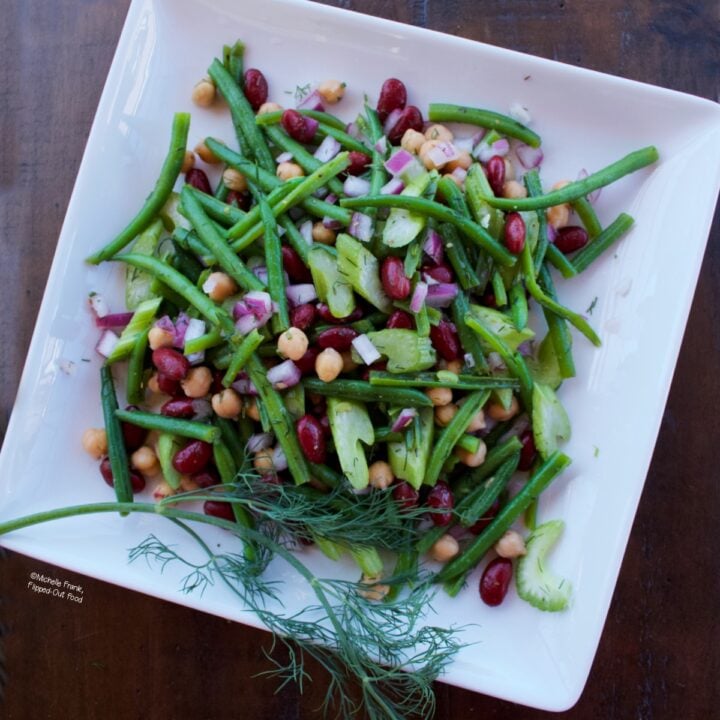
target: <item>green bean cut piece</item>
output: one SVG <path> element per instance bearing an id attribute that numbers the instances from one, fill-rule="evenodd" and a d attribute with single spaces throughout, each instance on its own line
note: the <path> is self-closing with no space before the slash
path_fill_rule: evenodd
<path id="1" fill-rule="evenodd" d="M 187 186 L 191 195 L 197 200 L 209 217 L 225 226 L 231 226 L 242 220 L 246 213 L 233 205 L 223 202 L 216 197 L 214 197 L 191 186 Z"/>
<path id="2" fill-rule="evenodd" d="M 209 443 L 216 441 L 220 435 L 218 428 L 201 422 L 171 417 L 159 414 L 135 410 L 123 410 L 117 409 L 114 416 L 120 421 L 126 422 L 148 430 L 154 430 L 183 437 L 199 440 Z"/>
<path id="3" fill-rule="evenodd" d="M 229 387 L 255 351 L 262 343 L 265 340 L 257 329 L 253 329 L 249 334 L 245 336 L 237 346 L 234 352 L 226 373 L 222 380 L 223 387 Z"/>
<path id="4" fill-rule="evenodd" d="M 572 337 L 567 327 L 565 319 L 555 314 L 552 310 L 543 306 L 543 311 L 548 327 L 548 331 L 557 362 L 561 377 L 567 379 L 576 375 L 575 365 L 572 353 Z M 538 277 L 538 281 L 548 297 L 557 300 L 554 284 L 549 271 L 544 265 Z"/>
<path id="5" fill-rule="evenodd" d="M 549 244 L 546 250 L 545 257 L 546 261 L 555 267 L 559 271 L 563 278 L 568 279 L 576 276 L 578 272 L 573 262 L 553 244 Z"/>
<path id="6" fill-rule="evenodd" d="M 514 389 L 519 389 L 520 383 L 517 379 L 491 376 L 485 377 L 470 375 L 456 375 L 451 372 L 420 372 L 410 375 L 406 375 L 377 371 L 370 371 L 369 376 L 370 385 L 378 387 L 430 388 L 435 387 L 446 387 L 454 389 L 474 391 L 481 390 L 493 390 L 505 388 Z"/>
<path id="7" fill-rule="evenodd" d="M 129 358 L 127 374 L 126 391 L 127 404 L 134 405 L 139 405 L 144 401 L 143 382 L 144 366 L 144 362 L 148 344 L 149 327 L 137 338 Z"/>
<path id="8" fill-rule="evenodd" d="M 122 250 L 126 245 L 151 224 L 165 204 L 180 173 L 185 156 L 190 120 L 190 115 L 186 113 L 176 113 L 173 122 L 170 143 L 170 148 L 162 167 L 159 177 L 153 190 L 138 213 L 118 236 L 102 249 L 88 257 L 86 261 L 92 264 L 96 264 L 109 259 Z"/>
<path id="9" fill-rule="evenodd" d="M 116 345 L 106 359 L 107 364 L 111 364 L 115 362 L 126 358 L 130 356 L 139 340 L 143 334 L 148 332 L 163 298 L 154 298 L 140 303 L 137 307 L 128 325 L 124 328 Z"/>
<path id="10" fill-rule="evenodd" d="M 223 335 L 217 328 L 213 328 L 199 337 L 185 340 L 183 352 L 186 356 L 201 352 L 217 346 L 225 342 Z"/>
<path id="11" fill-rule="evenodd" d="M 120 421 L 116 415 L 118 411 L 118 405 L 113 378 L 109 366 L 103 365 L 100 372 L 101 376 L 101 401 L 108 446 L 108 454 L 113 480 L 113 486 L 118 502 L 133 502 L 133 492 L 130 477 L 129 462 Z M 128 513 L 121 513 L 122 516 Z"/>
<path id="12" fill-rule="evenodd" d="M 428 396 L 418 390 L 384 387 L 379 387 L 367 382 L 356 380 L 336 380 L 329 382 L 307 377 L 303 382 L 304 387 L 310 392 L 325 396 L 343 398 L 365 402 L 383 402 L 400 407 L 432 407 L 432 402 Z"/>
<path id="13" fill-rule="evenodd" d="M 617 219 L 603 230 L 604 231 L 577 253 L 572 259 L 572 263 L 578 273 L 582 272 L 604 252 L 627 232 L 632 227 L 634 220 L 631 216 L 625 213 L 622 213 Z"/>
<path id="14" fill-rule="evenodd" d="M 455 498 L 458 503 L 471 493 L 485 481 L 492 476 L 494 472 L 522 449 L 522 444 L 517 436 L 513 436 L 489 449 L 484 463 L 480 466 L 471 470 L 453 483 L 452 487 Z"/>
<path id="15" fill-rule="evenodd" d="M 277 312 L 273 316 L 273 332 L 277 334 L 285 331 L 290 325 L 288 305 L 280 239 L 277 229 L 277 224 L 269 205 L 263 196 L 259 194 L 258 203 L 261 208 L 261 215 L 264 227 L 265 251 L 266 266 L 268 275 L 268 287 L 269 293 L 277 308 Z"/>
<path id="16" fill-rule="evenodd" d="M 578 216 L 588 235 L 591 240 L 599 235 L 602 231 L 602 227 L 598 217 L 590 201 L 585 197 L 580 197 L 573 201 L 571 204 L 575 212 Z"/>

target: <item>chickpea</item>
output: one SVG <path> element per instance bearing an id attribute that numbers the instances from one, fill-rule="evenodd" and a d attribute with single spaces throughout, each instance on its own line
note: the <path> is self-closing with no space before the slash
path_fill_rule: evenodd
<path id="1" fill-rule="evenodd" d="M 189 476 L 185 475 L 181 475 L 180 480 L 180 488 L 185 492 L 191 492 L 199 489 L 199 485 Z"/>
<path id="2" fill-rule="evenodd" d="M 505 180 L 516 180 L 516 173 L 515 168 L 513 164 L 509 158 L 505 157 L 504 159 L 505 171 Z"/>
<path id="3" fill-rule="evenodd" d="M 163 479 L 160 479 L 158 483 L 153 490 L 153 498 L 158 501 L 166 498 L 175 494 L 175 490 Z"/>
<path id="4" fill-rule="evenodd" d="M 212 396 L 211 403 L 214 412 L 220 417 L 230 419 L 234 419 L 238 417 L 242 409 L 242 400 L 238 393 L 233 388 L 227 388 Z"/>
<path id="5" fill-rule="evenodd" d="M 344 363 L 341 354 L 332 348 L 328 348 L 319 353 L 315 361 L 315 369 L 318 376 L 323 382 L 330 382 L 338 377 L 343 368 Z"/>
<path id="6" fill-rule="evenodd" d="M 99 459 L 108 453 L 108 443 L 105 429 L 101 428 L 88 428 L 83 434 L 81 442 L 84 450 L 94 458 Z"/>
<path id="7" fill-rule="evenodd" d="M 184 156 L 183 163 L 181 167 L 181 173 L 184 174 L 194 167 L 195 161 L 195 154 L 191 151 L 187 150 Z"/>
<path id="8" fill-rule="evenodd" d="M 453 397 L 451 388 L 441 387 L 429 388 L 425 393 L 432 402 L 434 406 L 444 406 L 450 404 Z"/>
<path id="9" fill-rule="evenodd" d="M 245 192 L 248 188 L 248 184 L 244 175 L 235 169 L 229 167 L 224 170 L 222 177 L 224 184 L 228 189 L 240 192 Z"/>
<path id="10" fill-rule="evenodd" d="M 174 335 L 172 332 L 156 326 L 151 328 L 148 334 L 148 341 L 149 347 L 153 350 L 163 347 L 172 347 L 174 340 Z"/>
<path id="11" fill-rule="evenodd" d="M 427 128 L 424 134 L 426 140 L 434 140 L 442 142 L 452 142 L 454 138 L 453 133 L 446 127 L 440 124 L 434 124 Z"/>
<path id="12" fill-rule="evenodd" d="M 438 364 L 438 366 L 441 370 L 445 370 L 453 373 L 457 375 L 461 373 L 463 369 L 464 365 L 462 360 L 456 359 L 448 361 L 443 359 L 441 359 Z"/>
<path id="13" fill-rule="evenodd" d="M 159 468 L 158 459 L 154 450 L 148 446 L 142 446 L 132 453 L 131 458 L 131 463 L 133 467 L 143 474 L 154 475 Z"/>
<path id="14" fill-rule="evenodd" d="M 210 274 L 203 284 L 202 289 L 214 302 L 221 302 L 227 299 L 238 291 L 238 287 L 234 280 L 226 273 L 218 271 Z"/>
<path id="15" fill-rule="evenodd" d="M 474 433 L 485 428 L 486 427 L 485 416 L 483 410 L 480 410 L 471 420 L 466 430 L 467 433 Z"/>
<path id="16" fill-rule="evenodd" d="M 190 369 L 185 379 L 181 381 L 181 386 L 186 396 L 193 398 L 200 398 L 204 397 L 209 393 L 213 380 L 213 375 L 209 368 L 205 366 L 198 366 Z"/>
<path id="17" fill-rule="evenodd" d="M 502 196 L 505 198 L 523 198 L 527 197 L 527 189 L 519 182 L 515 180 L 507 180 L 503 183 L 502 192 Z"/>
<path id="18" fill-rule="evenodd" d="M 567 226 L 570 220 L 570 206 L 566 203 L 565 203 L 547 208 L 546 212 L 546 216 L 548 223 L 557 229 Z"/>
<path id="19" fill-rule="evenodd" d="M 500 402 L 491 402 L 487 407 L 487 413 L 490 418 L 497 421 L 505 421 L 510 419 L 519 413 L 519 404 L 515 396 L 513 394 L 510 407 L 506 409 Z"/>
<path id="20" fill-rule="evenodd" d="M 420 150 L 426 140 L 425 136 L 421 133 L 413 129 L 409 129 L 405 131 L 401 140 L 401 147 L 412 154 L 417 154 Z"/>
<path id="21" fill-rule="evenodd" d="M 193 102 L 197 105 L 203 107 L 208 107 L 212 105 L 216 96 L 216 89 L 214 83 L 208 78 L 204 78 L 194 86 L 191 97 Z"/>
<path id="22" fill-rule="evenodd" d="M 245 416 L 254 421 L 259 422 L 260 420 L 260 414 L 257 399 L 253 397 L 245 406 Z"/>
<path id="23" fill-rule="evenodd" d="M 261 105 L 257 112 L 257 115 L 267 114 L 269 113 L 278 112 L 283 110 L 282 106 L 274 102 L 266 102 Z"/>
<path id="24" fill-rule="evenodd" d="M 218 164 L 220 161 L 212 152 L 208 147 L 203 140 L 197 144 L 194 150 L 197 155 L 205 162 L 209 164 Z"/>
<path id="25" fill-rule="evenodd" d="M 440 562 L 447 562 L 458 554 L 460 549 L 458 541 L 451 534 L 445 534 L 438 539 L 431 547 L 429 552 L 431 559 Z"/>
<path id="26" fill-rule="evenodd" d="M 153 373 L 149 378 L 147 382 L 147 387 L 151 392 L 156 394 L 161 393 L 158 383 L 157 377 L 157 373 Z"/>
<path id="27" fill-rule="evenodd" d="M 462 463 L 469 467 L 478 467 L 484 463 L 487 452 L 487 448 L 484 442 L 480 439 L 480 445 L 478 449 L 475 453 L 471 453 L 461 448 L 456 449 L 457 455 Z"/>
<path id="28" fill-rule="evenodd" d="M 333 79 L 323 81 L 318 87 L 317 91 L 326 102 L 330 104 L 334 104 L 340 101 L 344 96 L 346 87 L 346 83 Z"/>
<path id="29" fill-rule="evenodd" d="M 390 586 L 386 584 L 382 584 L 378 582 L 381 578 L 380 576 L 370 576 L 363 574 L 359 584 L 368 588 L 360 587 L 358 590 L 358 594 L 365 599 L 372 601 L 379 601 L 383 600 L 390 590 Z"/>
<path id="30" fill-rule="evenodd" d="M 427 140 L 420 149 L 418 156 L 428 170 L 439 169 L 445 165 L 445 161 L 438 164 L 430 157 L 430 151 L 439 144 L 439 140 Z"/>
<path id="31" fill-rule="evenodd" d="M 391 485 L 394 480 L 394 476 L 390 466 L 387 462 L 380 460 L 371 464 L 369 468 L 369 484 L 374 488 L 381 490 L 385 490 Z"/>
<path id="32" fill-rule="evenodd" d="M 290 162 L 283 162 L 277 165 L 276 174 L 281 180 L 288 180 L 297 177 L 303 177 L 304 173 L 303 169 L 298 164 Z"/>
<path id="33" fill-rule="evenodd" d="M 525 543 L 523 538 L 516 530 L 507 530 L 504 534 L 496 543 L 494 547 L 497 554 L 501 557 L 510 559 L 525 555 L 527 554 Z"/>
<path id="34" fill-rule="evenodd" d="M 446 427 L 450 422 L 458 411 L 458 406 L 452 403 L 447 405 L 435 407 L 434 415 L 435 423 L 442 427 Z"/>
<path id="35" fill-rule="evenodd" d="M 460 168 L 465 170 L 469 169 L 473 162 L 472 157 L 468 151 L 464 150 L 459 151 L 459 157 L 454 160 L 450 160 L 445 164 L 444 169 L 445 172 L 452 173 L 455 169 Z"/>
<path id="36" fill-rule="evenodd" d="M 358 363 L 355 362 L 352 356 L 352 352 L 349 350 L 341 353 L 342 360 L 343 362 L 342 373 L 347 373 L 351 372 L 359 367 Z"/>
<path id="37" fill-rule="evenodd" d="M 278 351 L 281 355 L 294 361 L 300 359 L 307 351 L 309 344 L 308 338 L 302 329 L 294 327 L 290 327 L 279 336 L 277 346 Z"/>
<path id="38" fill-rule="evenodd" d="M 334 245 L 336 238 L 336 233 L 332 229 L 325 227 L 322 221 L 318 221 L 313 224 L 312 231 L 312 237 L 315 242 L 327 245 Z"/>
<path id="39" fill-rule="evenodd" d="M 257 452 L 254 457 L 253 462 L 254 467 L 260 475 L 271 475 L 274 471 L 274 462 L 273 449 L 267 448 Z"/>

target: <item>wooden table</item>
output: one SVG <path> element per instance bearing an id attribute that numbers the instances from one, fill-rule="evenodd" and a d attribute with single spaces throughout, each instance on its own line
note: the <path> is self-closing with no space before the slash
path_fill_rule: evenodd
<path id="1" fill-rule="evenodd" d="M 715 222 L 678 367 L 648 479 L 597 658 L 582 700 L 564 719 L 718 718 L 720 711 L 720 635 L 716 616 L 720 603 L 720 484 L 717 477 L 717 408 L 720 404 L 719 290 L 714 286 L 720 273 L 720 228 Z M 310 717 L 323 695 L 323 678 L 301 698 L 292 686 L 275 696 L 273 682 L 251 677 L 268 664 L 263 656 L 266 634 L 10 554 L 0 563 L 6 682 L 3 716 L 11 720 L 53 720 L 220 719 L 287 720 Z M 4 3 L 0 35 L 0 226 L 2 233 L 0 344 L 2 431 L 6 427 L 54 249 L 86 139 L 128 4 L 127 0 L 32 0 Z M 680 2 L 649 0 L 444 0 L 337 0 L 333 4 L 715 99 L 720 92 L 719 7 L 715 0 Z M 439 684 L 437 718 L 541 718 L 546 714 Z M 50 601 L 26 590 L 32 570 L 83 585 L 83 605 Z"/>

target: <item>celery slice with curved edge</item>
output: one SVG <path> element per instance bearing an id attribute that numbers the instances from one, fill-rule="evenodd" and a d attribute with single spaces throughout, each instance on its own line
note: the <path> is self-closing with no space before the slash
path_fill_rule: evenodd
<path id="1" fill-rule="evenodd" d="M 393 309 L 391 301 L 383 289 L 380 277 L 380 265 L 378 259 L 358 241 L 346 234 L 342 233 L 337 236 L 336 247 L 338 254 L 337 265 L 341 278 L 351 285 L 356 292 L 381 311 L 389 314 Z"/>
<path id="2" fill-rule="evenodd" d="M 369 339 L 381 354 L 387 358 L 388 363 L 387 368 L 388 372 L 397 373 L 415 372 L 431 368 L 436 364 L 437 358 L 436 353 L 429 338 L 419 336 L 417 332 L 411 330 L 395 328 L 366 333 Z M 352 357 L 355 358 L 355 350 Z"/>
<path id="3" fill-rule="evenodd" d="M 503 312 L 487 307 L 471 304 L 470 309 L 471 313 L 480 321 L 483 326 L 496 335 L 513 351 L 517 350 L 518 346 L 527 341 L 531 340 L 535 337 L 535 333 L 528 326 L 519 331 L 513 323 L 511 318 Z M 492 350 L 480 339 L 481 346 L 486 354 Z"/>
<path id="4" fill-rule="evenodd" d="M 319 299 L 328 305 L 331 313 L 334 317 L 341 318 L 350 315 L 355 308 L 355 299 L 351 284 L 340 274 L 336 252 L 324 246 L 312 246 L 308 254 L 308 264 Z"/>
<path id="5" fill-rule="evenodd" d="M 425 227 L 427 220 L 425 216 L 399 208 L 393 208 L 390 213 L 383 229 L 383 243 L 389 247 L 397 248 L 406 246 L 414 240 Z M 407 184 L 401 194 L 414 197 L 420 197 L 427 188 L 432 178 L 431 173 L 423 172 Z"/>
<path id="6" fill-rule="evenodd" d="M 546 458 L 558 449 L 559 442 L 569 440 L 571 433 L 571 427 L 567 413 L 552 388 L 541 383 L 534 383 L 532 394 L 532 422 L 534 441 L 537 449 L 542 458 Z"/>
<path id="7" fill-rule="evenodd" d="M 126 276 L 125 289 L 125 302 L 128 310 L 135 310 L 141 302 L 150 299 L 155 295 L 152 291 L 153 276 L 147 272 L 127 264 L 125 272 Z M 132 252 L 147 255 L 157 255 L 159 242 L 164 228 L 161 220 L 157 219 L 139 235 L 132 246 Z"/>
<path id="8" fill-rule="evenodd" d="M 550 333 L 541 342 L 539 348 L 538 353 L 536 358 L 526 358 L 526 363 L 535 383 L 540 383 L 548 386 L 555 390 L 562 384 L 563 380 L 556 353 Z"/>
<path id="9" fill-rule="evenodd" d="M 414 433 L 412 443 L 408 443 L 403 440 L 399 442 L 389 442 L 387 446 L 389 463 L 395 477 L 406 481 L 416 489 L 420 487 L 424 479 L 433 443 L 434 429 L 434 412 L 432 408 L 423 408 L 419 413 L 419 420 L 418 431 Z"/>
<path id="10" fill-rule="evenodd" d="M 154 319 L 158 309 L 162 301 L 162 298 L 154 298 L 141 302 L 137 307 L 127 326 L 123 329 L 118 342 L 115 347 L 107 358 L 107 363 L 110 364 L 129 356 L 140 338 L 149 328 Z"/>
<path id="11" fill-rule="evenodd" d="M 327 409 L 329 422 L 338 459 L 341 467 L 353 487 L 363 490 L 369 483 L 369 473 L 367 461 L 362 443 L 371 446 L 374 442 L 374 429 L 364 403 L 327 397 Z"/>
<path id="12" fill-rule="evenodd" d="M 555 575 L 545 565 L 547 555 L 564 530 L 564 521 L 555 519 L 539 526 L 530 535 L 526 544 L 527 554 L 519 559 L 516 566 L 516 584 L 518 596 L 539 610 L 555 612 L 564 610 L 568 606 L 572 590 L 571 585 L 568 581 Z"/>

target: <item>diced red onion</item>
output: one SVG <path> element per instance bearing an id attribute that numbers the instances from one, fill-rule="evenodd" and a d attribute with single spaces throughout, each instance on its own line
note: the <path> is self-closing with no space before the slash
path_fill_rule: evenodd
<path id="1" fill-rule="evenodd" d="M 342 228 L 342 223 L 339 221 L 324 215 L 322 222 L 323 226 L 331 230 L 338 230 Z"/>
<path id="2" fill-rule="evenodd" d="M 474 157 L 482 162 L 486 162 L 490 160 L 490 158 L 496 155 L 503 157 L 508 153 L 510 148 L 509 141 L 505 138 L 500 138 L 490 145 L 483 141 L 477 146 L 473 152 Z"/>
<path id="3" fill-rule="evenodd" d="M 154 326 L 159 328 L 167 332 L 175 334 L 175 327 L 173 322 L 168 315 L 164 315 L 155 321 Z"/>
<path id="4" fill-rule="evenodd" d="M 235 323 L 235 327 L 241 335 L 247 335 L 255 329 L 262 327 L 264 323 L 260 322 L 258 318 L 251 313 L 250 313 L 239 318 Z"/>
<path id="5" fill-rule="evenodd" d="M 97 318 L 101 318 L 107 316 L 110 312 L 109 307 L 104 297 L 98 293 L 93 293 L 89 295 L 88 301 L 91 308 Z"/>
<path id="6" fill-rule="evenodd" d="M 245 395 L 257 396 L 258 394 L 256 387 L 245 373 L 241 373 L 232 384 L 231 387 L 239 393 Z"/>
<path id="7" fill-rule="evenodd" d="M 272 314 L 272 300 L 270 294 L 264 291 L 250 291 L 245 294 L 243 300 L 248 308 L 263 324 L 269 320 Z"/>
<path id="8" fill-rule="evenodd" d="M 374 148 L 377 152 L 383 155 L 387 152 L 388 144 L 387 137 L 384 135 L 375 143 Z"/>
<path id="9" fill-rule="evenodd" d="M 479 128 L 473 135 L 471 139 L 471 146 L 474 147 L 481 142 L 487 133 L 487 130 L 484 128 Z"/>
<path id="10" fill-rule="evenodd" d="M 182 348 L 184 345 L 185 336 L 191 318 L 185 313 L 181 312 L 178 316 L 175 322 L 174 340 L 173 343 L 175 347 Z"/>
<path id="11" fill-rule="evenodd" d="M 524 143 L 519 143 L 516 148 L 516 154 L 520 162 L 525 169 L 531 169 L 539 167 L 544 157 L 543 152 L 541 148 L 534 148 Z"/>
<path id="12" fill-rule="evenodd" d="M 268 274 L 267 267 L 263 265 L 259 265 L 251 269 L 253 274 L 266 285 L 268 280 Z"/>
<path id="13" fill-rule="evenodd" d="M 204 399 L 194 399 L 192 402 L 194 413 L 193 419 L 200 420 L 210 417 L 213 413 L 212 406 L 210 402 Z"/>
<path id="14" fill-rule="evenodd" d="M 498 353 L 493 351 L 493 352 L 488 353 L 487 360 L 489 369 L 492 371 L 497 370 L 505 370 L 506 367 L 501 357 Z"/>
<path id="15" fill-rule="evenodd" d="M 456 147 L 451 142 L 439 142 L 428 151 L 428 156 L 437 167 L 439 167 L 450 161 L 455 160 L 459 157 L 459 153 Z"/>
<path id="16" fill-rule="evenodd" d="M 205 333 L 206 327 L 205 321 L 197 318 L 191 318 L 188 323 L 184 338 L 183 346 L 190 340 L 197 339 Z M 204 349 L 186 356 L 188 360 L 191 364 L 196 364 L 203 361 L 205 356 Z"/>
<path id="17" fill-rule="evenodd" d="M 471 368 L 475 367 L 475 361 L 474 356 L 470 353 L 465 353 L 463 358 L 465 366 L 469 368 Z"/>
<path id="18" fill-rule="evenodd" d="M 416 162 L 415 156 L 403 149 L 400 149 L 391 156 L 384 164 L 385 169 L 392 175 L 395 177 L 400 175 L 411 165 Z"/>
<path id="19" fill-rule="evenodd" d="M 329 204 L 336 204 L 338 197 L 334 194 L 330 193 L 325 197 L 325 201 Z"/>
<path id="20" fill-rule="evenodd" d="M 112 352 L 115 348 L 119 341 L 119 337 L 115 333 L 110 330 L 105 330 L 100 337 L 94 349 L 102 356 L 106 358 L 109 357 Z"/>
<path id="21" fill-rule="evenodd" d="M 435 285 L 439 283 L 440 282 L 427 272 L 423 272 L 422 274 L 422 278 L 425 283 L 429 286 Z"/>
<path id="22" fill-rule="evenodd" d="M 317 90 L 315 90 L 307 95 L 297 106 L 298 109 L 305 110 L 315 110 L 324 111 L 324 106 L 322 97 Z"/>
<path id="23" fill-rule="evenodd" d="M 354 338 L 351 343 L 354 349 L 366 365 L 370 365 L 380 359 L 381 355 L 370 339 L 366 334 L 361 334 Z"/>
<path id="24" fill-rule="evenodd" d="M 294 306 L 310 303 L 317 298 L 317 292 L 315 286 L 311 283 L 303 283 L 305 284 L 288 285 L 286 288 L 286 295 L 290 303 Z"/>
<path id="25" fill-rule="evenodd" d="M 102 329 L 119 328 L 123 328 L 129 323 L 132 318 L 133 314 L 131 311 L 126 313 L 112 313 L 96 317 L 95 323 L 97 327 Z"/>
<path id="26" fill-rule="evenodd" d="M 428 292 L 428 284 L 422 281 L 417 281 L 409 305 L 410 310 L 414 313 L 420 312 L 425 302 Z"/>
<path id="27" fill-rule="evenodd" d="M 426 298 L 426 302 L 427 306 L 437 308 L 445 308 L 450 306 L 458 293 L 458 285 L 455 283 L 438 283 L 433 285 L 429 285 Z"/>
<path id="28" fill-rule="evenodd" d="M 380 194 L 387 195 L 395 195 L 399 194 L 404 190 L 405 186 L 404 182 L 398 178 L 392 178 L 389 182 L 384 185 L 380 190 Z"/>
<path id="29" fill-rule="evenodd" d="M 314 157 L 318 160 L 323 163 L 327 162 L 336 156 L 341 151 L 341 144 L 332 136 L 328 135 L 322 141 L 314 153 Z"/>
<path id="30" fill-rule="evenodd" d="M 387 136 L 389 135 L 394 127 L 397 123 L 402 113 L 402 109 L 396 109 L 390 112 L 385 122 L 383 127 L 384 135 Z"/>
<path id="31" fill-rule="evenodd" d="M 299 226 L 299 231 L 305 241 L 309 244 L 313 244 L 313 239 L 312 235 L 313 223 L 311 220 L 307 220 Z"/>
<path id="32" fill-rule="evenodd" d="M 517 417 L 508 431 L 502 435 L 498 442 L 501 443 L 513 437 L 521 436 L 530 426 L 530 420 L 527 415 L 523 413 L 523 414 Z"/>
<path id="33" fill-rule="evenodd" d="M 466 138 L 455 138 L 453 142 L 456 148 L 460 151 L 465 151 L 470 153 L 475 145 L 482 139 L 480 138 L 474 143 L 472 138 Z"/>
<path id="34" fill-rule="evenodd" d="M 316 132 L 319 125 L 318 121 L 312 118 L 308 117 L 304 117 L 305 122 L 305 126 L 309 134 L 310 138 L 313 138 Z"/>
<path id="35" fill-rule="evenodd" d="M 529 357 L 533 355 L 533 351 L 532 346 L 530 341 L 524 341 L 518 345 L 517 349 L 520 354 L 525 357 Z"/>
<path id="36" fill-rule="evenodd" d="M 403 408 L 400 412 L 391 427 L 391 432 L 398 432 L 408 427 L 418 415 L 416 408 Z"/>
<path id="37" fill-rule="evenodd" d="M 509 109 L 509 113 L 510 117 L 523 124 L 527 125 L 532 122 L 532 118 L 527 108 L 523 106 L 520 102 L 514 102 Z"/>
<path id="38" fill-rule="evenodd" d="M 324 187 L 322 187 L 312 193 L 313 197 L 320 199 L 324 199 L 328 194 L 328 189 Z"/>
<path id="39" fill-rule="evenodd" d="M 547 229 L 548 239 L 550 243 L 554 243 L 557 236 L 557 232 L 555 228 L 552 224 L 548 223 L 547 224 Z"/>
<path id="40" fill-rule="evenodd" d="M 371 217 L 359 212 L 354 212 L 351 217 L 351 222 L 348 229 L 349 234 L 350 234 L 362 242 L 368 242 L 371 240 L 373 232 L 373 221 Z"/>
<path id="41" fill-rule="evenodd" d="M 452 171 L 451 175 L 456 178 L 461 182 L 464 182 L 467 176 L 467 170 L 461 167 L 457 167 Z"/>
<path id="42" fill-rule="evenodd" d="M 288 162 L 290 162 L 294 157 L 292 153 L 288 151 L 281 153 L 276 157 L 276 161 L 278 164 Z"/>
<path id="43" fill-rule="evenodd" d="M 347 134 L 356 139 L 361 139 L 362 135 L 359 126 L 357 122 L 352 122 L 347 125 L 345 130 Z"/>
<path id="44" fill-rule="evenodd" d="M 444 255 L 443 248 L 443 242 L 441 237 L 434 229 L 430 229 L 427 234 L 426 238 L 423 245 L 423 251 L 437 264 L 441 263 Z"/>
<path id="45" fill-rule="evenodd" d="M 348 175 L 343 185 L 344 194 L 350 197 L 360 197 L 368 194 L 370 190 L 370 182 L 364 178 Z"/>
<path id="46" fill-rule="evenodd" d="M 297 385 L 301 378 L 301 372 L 292 360 L 287 360 L 271 368 L 267 372 L 267 380 L 277 389 L 285 389 Z"/>
<path id="47" fill-rule="evenodd" d="M 598 188 L 590 193 L 586 196 L 588 201 L 593 204 L 600 198 L 602 188 Z M 586 169 L 582 168 L 578 174 L 577 180 L 580 181 L 588 177 L 588 173 Z"/>
<path id="48" fill-rule="evenodd" d="M 274 470 L 280 472 L 286 470 L 288 467 L 288 463 L 287 458 L 284 451 L 280 445 L 277 445 L 274 449 L 272 455 L 272 459 Z"/>
<path id="49" fill-rule="evenodd" d="M 271 447 L 273 442 L 274 437 L 272 433 L 258 433 L 250 436 L 247 441 L 246 448 L 249 453 L 256 453 L 264 449 Z"/>

